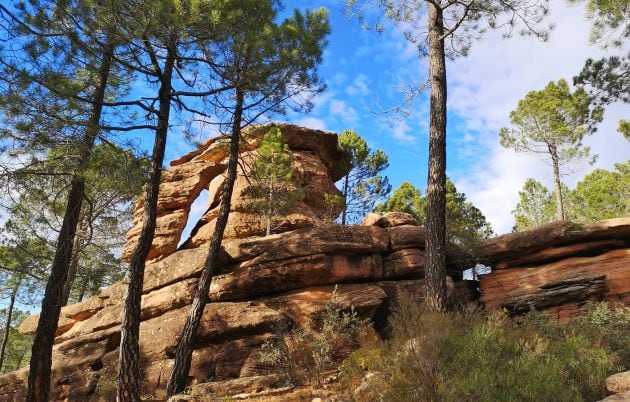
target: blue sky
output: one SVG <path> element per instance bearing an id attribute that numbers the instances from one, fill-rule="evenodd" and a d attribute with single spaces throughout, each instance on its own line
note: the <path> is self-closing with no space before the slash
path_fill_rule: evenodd
<path id="1" fill-rule="evenodd" d="M 581 70 L 586 58 L 627 53 L 629 48 L 604 50 L 589 43 L 590 22 L 585 20 L 585 4 L 569 7 L 563 0 L 551 0 L 551 12 L 548 20 L 557 26 L 546 44 L 530 38 L 502 39 L 499 32 L 490 32 L 473 44 L 470 56 L 447 63 L 448 87 L 447 172 L 458 188 L 481 209 L 498 233 L 509 232 L 514 222 L 510 212 L 516 205 L 519 190 L 527 177 L 534 177 L 550 187 L 551 171 L 545 164 L 529 155 L 519 154 L 499 146 L 497 131 L 502 127 L 509 125 L 509 113 L 528 91 L 543 88 L 549 81 L 564 78 L 568 81 Z M 295 8 L 329 8 L 332 31 L 319 72 L 329 88 L 315 99 L 315 107 L 310 114 L 289 114 L 284 120 L 306 126 L 340 133 L 343 129 L 353 129 L 366 139 L 371 147 L 383 149 L 390 157 L 390 166 L 385 173 L 395 189 L 404 181 L 409 181 L 423 191 L 426 185 L 428 138 L 428 90 L 418 98 L 413 111 L 407 119 L 394 120 L 377 112 L 397 104 L 404 98 L 399 88 L 405 84 L 421 82 L 426 76 L 427 61 L 420 58 L 416 47 L 405 40 L 401 29 L 390 26 L 381 34 L 363 29 L 358 21 L 343 15 L 343 0 L 284 0 L 284 13 L 289 14 Z M 616 130 L 618 119 L 630 117 L 630 107 L 618 104 L 609 107 L 597 133 L 583 141 L 600 156 L 597 163 L 563 179 L 571 187 L 592 169 L 599 167 L 611 169 L 615 163 L 630 159 L 630 144 Z M 181 139 L 179 127 L 175 121 L 169 138 L 166 155 L 167 162 L 191 150 L 192 146 Z M 139 147 L 148 151 L 152 145 L 152 136 L 145 133 L 135 133 Z M 195 221 L 194 212 L 200 213 L 204 207 L 201 199 L 189 221 Z"/>
<path id="2" fill-rule="evenodd" d="M 604 50 L 589 43 L 590 22 L 585 19 L 585 4 L 569 7 L 564 0 L 550 0 L 551 12 L 547 21 L 556 25 L 549 42 L 515 36 L 508 40 L 503 39 L 500 32 L 489 32 L 481 40 L 474 43 L 469 56 L 447 62 L 448 91 L 447 173 L 457 186 L 486 216 L 497 234 L 509 232 L 514 222 L 511 212 L 518 201 L 518 192 L 527 178 L 532 176 L 551 188 L 551 169 L 531 155 L 518 154 L 499 145 L 498 130 L 509 125 L 509 114 L 528 91 L 542 89 L 549 81 L 563 78 L 570 82 L 581 69 L 586 58 L 628 53 L 629 48 Z M 406 40 L 402 29 L 389 25 L 382 34 L 365 30 L 357 20 L 343 15 L 343 0 L 285 0 L 283 14 L 289 15 L 294 8 L 307 9 L 326 7 L 329 11 L 332 30 L 319 72 L 328 89 L 314 100 L 315 106 L 310 114 L 290 114 L 281 120 L 338 133 L 346 129 L 353 129 L 366 139 L 373 149 L 381 148 L 389 155 L 390 166 L 385 172 L 395 189 L 405 180 L 425 191 L 428 156 L 428 89 L 417 100 L 412 113 L 405 119 L 396 119 L 378 112 L 400 103 L 404 96 L 400 88 L 405 85 L 421 82 L 426 78 L 427 62 L 418 55 L 417 47 Z M 630 107 L 618 104 L 609 106 L 597 133 L 583 142 L 600 156 L 596 164 L 563 178 L 571 188 L 593 168 L 613 169 L 614 163 L 630 160 L 630 144 L 616 130 L 618 119 L 630 117 Z M 167 145 L 166 162 L 179 157 L 193 148 L 181 138 L 178 122 L 174 122 Z M 194 223 L 204 210 L 208 195 L 202 194 L 192 209 L 189 223 Z M 137 144 L 148 151 L 152 145 L 152 135 L 137 133 Z"/>
<path id="3" fill-rule="evenodd" d="M 565 2 L 552 0 L 549 21 L 556 25 L 549 42 L 544 43 L 531 38 L 515 37 L 505 41 L 498 32 L 490 32 L 473 45 L 469 56 L 447 63 L 448 83 L 447 172 L 460 190 L 481 209 L 498 233 L 509 232 L 514 222 L 510 212 L 517 202 L 518 192 L 527 177 L 534 177 L 550 187 L 552 170 L 531 155 L 517 154 L 500 146 L 497 133 L 501 127 L 509 125 L 509 113 L 529 90 L 542 89 L 549 81 L 564 78 L 569 82 L 581 69 L 586 58 L 627 52 L 629 47 L 605 51 L 589 43 L 590 22 L 585 20 L 585 5 L 569 7 Z M 375 112 L 399 103 L 404 98 L 399 86 L 413 81 L 418 82 L 426 77 L 427 61 L 420 58 L 416 47 L 405 40 L 401 29 L 391 27 L 381 34 L 363 29 L 357 21 L 343 16 L 343 1 L 285 1 L 286 8 L 315 8 L 321 6 L 329 8 L 332 32 L 320 71 L 329 89 L 315 100 L 316 105 L 311 114 L 288 116 L 289 121 L 311 127 L 338 132 L 348 128 L 354 129 L 367 140 L 372 148 L 382 148 L 390 157 L 390 166 L 386 172 L 394 188 L 408 180 L 423 191 L 426 183 L 428 144 L 428 90 L 419 98 L 411 115 L 405 120 L 391 121 Z M 597 164 L 563 178 L 571 187 L 592 169 L 599 167 L 611 169 L 615 163 L 630 160 L 630 144 L 616 130 L 618 119 L 630 117 L 630 107 L 618 104 L 609 107 L 597 133 L 583 141 L 599 156 Z"/>

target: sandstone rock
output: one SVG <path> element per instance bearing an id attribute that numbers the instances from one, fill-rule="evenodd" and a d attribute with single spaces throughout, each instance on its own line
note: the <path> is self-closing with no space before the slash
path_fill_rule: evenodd
<path id="1" fill-rule="evenodd" d="M 208 249 L 204 247 L 195 249 L 181 250 L 159 261 L 149 263 L 146 267 L 143 285 L 143 293 L 147 293 L 174 283 L 186 279 L 200 275 L 203 266 L 208 253 Z"/>
<path id="2" fill-rule="evenodd" d="M 272 333 L 262 335 L 258 335 L 235 340 L 220 344 L 214 344 L 198 349 L 193 352 L 191 367 L 189 374 L 198 383 L 239 377 L 242 368 L 245 362 L 254 351 L 259 349 L 261 345 L 273 335 Z"/>
<path id="3" fill-rule="evenodd" d="M 501 261 L 491 267 L 496 270 L 529 265 L 535 265 L 557 261 L 569 257 L 590 256 L 599 254 L 614 249 L 625 247 L 625 241 L 618 239 L 609 239 L 607 240 L 591 241 L 573 244 L 567 246 L 551 247 L 545 249 L 534 253 L 524 255 L 505 261 Z"/>
<path id="4" fill-rule="evenodd" d="M 166 312 L 176 309 L 191 303 L 196 285 L 196 279 L 187 279 L 149 293 L 142 296 L 142 304 L 141 319 L 145 320 L 162 315 Z M 65 333 L 56 338 L 56 342 L 62 342 L 73 337 L 98 331 L 121 324 L 123 304 L 119 302 L 101 310 L 90 318 L 75 325 Z"/>
<path id="5" fill-rule="evenodd" d="M 390 238 L 390 248 L 392 251 L 396 251 L 407 248 L 418 248 L 425 249 L 426 233 L 424 227 L 407 225 L 403 225 L 389 228 L 386 228 Z"/>
<path id="6" fill-rule="evenodd" d="M 383 263 L 384 279 L 394 278 L 424 277 L 424 251 L 417 248 L 409 248 L 394 252 L 383 257 Z"/>
<path id="7" fill-rule="evenodd" d="M 343 285 L 333 286 L 318 286 L 294 291 L 275 297 L 261 299 L 261 302 L 273 309 L 279 311 L 290 318 L 294 322 L 304 327 L 313 329 L 318 323 L 317 319 L 325 309 L 335 292 L 335 298 L 334 302 L 342 308 L 348 309 L 353 308 L 361 319 L 372 319 L 374 313 L 386 297 L 385 293 L 380 287 L 366 284 L 353 284 Z"/>
<path id="8" fill-rule="evenodd" d="M 496 308 L 510 299 L 521 296 L 534 293 L 542 289 L 547 285 L 574 278 L 602 275 L 606 276 L 607 289 L 603 296 L 604 300 L 630 302 L 630 283 L 627 279 L 630 275 L 630 248 L 610 251 L 595 257 L 582 257 L 568 258 L 553 263 L 532 267 L 513 268 L 496 271 L 480 277 L 481 300 L 487 308 Z"/>
<path id="9" fill-rule="evenodd" d="M 171 163 L 171 167 L 163 173 L 158 201 L 158 213 L 154 238 L 148 259 L 161 259 L 175 252 L 182 232 L 187 222 L 191 206 L 202 190 L 212 184 L 209 211 L 218 208 L 222 184 L 221 173 L 225 171 L 228 152 L 228 140 L 221 138 L 208 141 L 199 149 Z M 343 175 L 348 168 L 348 155 L 337 146 L 337 135 L 286 124 L 281 124 L 283 137 L 293 155 L 292 174 L 297 183 L 304 191 L 303 201 L 295 206 L 289 215 L 277 224 L 282 231 L 312 226 L 318 223 L 329 207 L 325 202 L 325 194 L 340 194 L 333 182 Z M 261 220 L 251 209 L 248 191 L 250 183 L 246 176 L 260 139 L 272 126 L 266 125 L 250 128 L 244 134 L 245 142 L 241 147 L 239 170 L 235 184 L 230 218 L 224 234 L 224 238 L 242 238 L 260 234 L 263 227 Z M 207 242 L 214 230 L 214 218 L 205 215 L 186 242 L 186 248 L 196 247 Z M 142 226 L 143 201 L 139 198 L 134 214 L 134 225 L 127 235 L 128 240 L 123 251 L 123 258 L 128 261 L 134 248 Z"/>
<path id="10" fill-rule="evenodd" d="M 388 212 L 383 215 L 380 220 L 375 223 L 375 225 L 386 228 L 407 225 L 418 226 L 418 223 L 414 217 L 409 214 L 401 212 Z"/>
<path id="11" fill-rule="evenodd" d="M 213 396 L 217 397 L 224 396 L 229 396 L 242 393 L 260 392 L 267 389 L 273 388 L 280 384 L 280 377 L 274 373 L 270 375 L 256 376 L 249 376 L 245 378 L 239 378 L 227 380 L 210 382 L 199 384 L 192 386 L 190 392 L 193 397 L 206 397 Z"/>
<path id="12" fill-rule="evenodd" d="M 386 228 L 399 226 L 406 225 L 418 226 L 418 223 L 414 217 L 407 213 L 399 212 L 388 212 L 382 215 L 377 213 L 368 213 L 365 218 L 361 221 L 359 225 L 364 226 L 376 226 Z"/>
<path id="13" fill-rule="evenodd" d="M 606 398 L 601 400 L 600 402 L 630 402 L 630 391 L 628 391 L 621 393 L 612 395 Z"/>
<path id="14" fill-rule="evenodd" d="M 192 203 L 213 178 L 225 170 L 226 165 L 222 164 L 209 163 L 201 161 L 192 161 L 182 165 L 175 166 L 163 173 L 158 200 L 158 213 L 154 238 L 148 259 L 153 259 L 168 255 L 175 251 L 186 223 Z M 144 205 L 143 200 L 139 199 L 136 203 L 136 208 L 134 214 L 134 225 L 127 235 L 127 242 L 123 251 L 123 259 L 129 261 L 141 230 Z"/>
<path id="15" fill-rule="evenodd" d="M 630 391 L 630 371 L 626 371 L 624 372 L 618 373 L 608 377 L 606 380 L 606 386 L 607 390 L 613 393 L 620 393 Z"/>
<path id="16" fill-rule="evenodd" d="M 606 290 L 606 275 L 591 276 L 571 278 L 555 282 L 547 283 L 534 292 L 509 298 L 501 304 L 501 307 L 506 309 L 510 314 L 518 314 L 536 310 L 541 310 L 547 307 L 561 305 L 568 302 L 580 302 L 586 300 L 590 300 L 597 301 L 601 299 Z"/>
<path id="17" fill-rule="evenodd" d="M 240 267 L 229 273 L 214 277 L 210 290 L 210 299 L 226 301 L 286 291 L 315 285 L 339 283 L 362 280 L 379 280 L 383 274 L 381 256 L 376 254 L 370 255 L 331 255 L 317 254 L 310 256 L 267 262 L 256 265 Z"/>
<path id="18" fill-rule="evenodd" d="M 358 224 L 361 226 L 378 226 L 377 223 L 381 220 L 382 216 L 380 213 L 368 212 L 361 222 Z"/>
<path id="19" fill-rule="evenodd" d="M 388 248 L 389 236 L 386 230 L 375 227 L 368 227 L 332 225 L 302 229 L 285 234 L 247 239 L 241 241 L 224 243 L 224 250 L 232 261 L 242 262 L 241 267 L 250 266 L 266 262 L 280 260 L 288 258 L 321 254 L 373 254 L 386 252 Z"/>
<path id="20" fill-rule="evenodd" d="M 5 401 L 22 401 L 26 400 L 26 389 L 29 371 L 27 367 L 7 374 L 0 375 L 0 400 Z"/>
<path id="21" fill-rule="evenodd" d="M 580 225 L 565 221 L 559 221 L 543 225 L 536 229 L 525 232 L 512 233 L 500 236 L 484 241 L 478 252 L 479 256 L 491 264 L 500 261 L 508 261 L 514 258 L 520 258 L 554 246 L 568 245 L 574 243 L 610 239 L 617 239 L 626 240 L 630 239 L 630 217 L 606 220 L 592 225 Z"/>

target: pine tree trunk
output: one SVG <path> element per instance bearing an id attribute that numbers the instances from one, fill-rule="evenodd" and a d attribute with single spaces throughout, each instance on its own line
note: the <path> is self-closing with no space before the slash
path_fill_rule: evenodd
<path id="1" fill-rule="evenodd" d="M 342 213 L 342 225 L 344 226 L 346 225 L 347 207 L 348 188 L 349 184 L 349 173 L 345 175 L 344 185 L 343 189 L 344 207 Z"/>
<path id="2" fill-rule="evenodd" d="M 112 61 L 114 48 L 112 40 L 108 38 L 103 54 L 103 58 L 99 67 L 99 79 L 92 98 L 94 102 L 86 130 L 85 136 L 80 144 L 80 151 L 77 172 L 72 178 L 62 225 L 57 242 L 55 254 L 45 292 L 32 350 L 28 383 L 27 400 L 47 402 L 49 398 L 53 343 L 58 324 L 62 298 L 63 287 L 66 281 L 69 265 L 72 259 L 74 240 L 80 216 L 85 184 L 85 180 L 82 174 L 89 162 L 96 138 L 99 132 L 99 126 L 104 99 Z"/>
<path id="3" fill-rule="evenodd" d="M 81 246 L 82 228 L 80 224 L 79 231 L 75 236 L 73 248 L 73 256 L 68 270 L 68 274 L 64 286 L 62 293 L 62 297 L 61 302 L 62 306 L 67 306 L 71 290 L 78 270 L 79 260 L 79 255 L 78 251 Z"/>
<path id="4" fill-rule="evenodd" d="M 552 157 L 553 173 L 554 185 L 554 189 L 556 201 L 556 220 L 564 220 L 565 218 L 564 207 L 562 193 L 560 178 L 559 164 L 559 160 L 557 152 L 557 149 L 555 145 L 549 145 L 549 150 Z"/>
<path id="5" fill-rule="evenodd" d="M 199 280 L 189 315 L 177 345 L 173 367 L 167 387 L 167 396 L 169 397 L 181 392 L 185 389 L 191 362 L 192 353 L 195 343 L 196 333 L 208 299 L 209 290 L 213 275 L 219 260 L 219 253 L 224 231 L 228 220 L 234 183 L 236 179 L 239 151 L 239 144 L 241 128 L 241 122 L 243 110 L 244 94 L 241 89 L 236 89 L 236 102 L 232 128 L 227 176 L 221 200 L 221 205 L 214 232 L 211 241 L 209 253 L 205 261 L 202 273 Z"/>
<path id="6" fill-rule="evenodd" d="M 18 290 L 21 283 L 21 277 L 19 277 L 12 289 L 10 297 L 9 304 L 7 308 L 6 319 L 4 328 L 3 337 L 0 346 L 0 372 L 1 372 L 4 362 L 6 350 L 6 346 L 10 335 L 10 331 L 14 306 Z"/>
<path id="7" fill-rule="evenodd" d="M 427 198 L 426 241 L 426 300 L 430 307 L 437 311 L 446 311 L 446 231 L 445 227 L 446 185 L 446 120 L 447 112 L 446 108 L 447 90 L 444 44 L 442 37 L 444 31 L 442 10 L 432 2 L 427 2 L 428 12 L 429 45 L 430 105 L 429 156 Z"/>
<path id="8" fill-rule="evenodd" d="M 121 330 L 121 338 L 119 354 L 119 364 L 117 386 L 117 401 L 122 402 L 140 402 L 139 332 L 141 313 L 141 300 L 145 263 L 151 247 L 154 235 L 156 223 L 159 189 L 169 124 L 172 86 L 172 76 L 176 58 L 175 38 L 171 38 L 171 42 L 168 48 L 160 80 L 158 121 L 156 129 L 151 161 L 149 180 L 145 187 L 143 217 L 141 231 L 131 258 L 127 280 L 128 284 L 125 298 Z"/>

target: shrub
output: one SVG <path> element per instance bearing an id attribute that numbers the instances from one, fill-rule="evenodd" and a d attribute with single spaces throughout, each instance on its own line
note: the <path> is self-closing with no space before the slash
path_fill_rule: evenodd
<path id="1" fill-rule="evenodd" d="M 615 368 L 616 363 L 626 350 L 614 350 L 620 343 L 627 343 L 630 334 L 621 324 L 627 318 L 626 313 L 615 310 L 605 311 L 603 306 L 595 306 L 590 314 L 569 324 L 560 324 L 539 313 L 516 322 L 500 311 L 485 313 L 472 309 L 455 313 L 434 313 L 404 297 L 391 319 L 394 337 L 377 348 L 361 349 L 352 353 L 342 366 L 342 378 L 347 384 L 363 377 L 366 371 L 376 373 L 370 380 L 373 395 L 384 401 L 564 401 L 596 400 L 605 396 L 605 379 Z M 615 347 L 611 339 L 606 339 L 608 332 L 620 336 L 624 328 L 626 333 Z"/>
<path id="2" fill-rule="evenodd" d="M 300 326 L 278 328 L 275 335 L 263 344 L 260 356 L 263 363 L 270 364 L 281 373 L 286 384 L 305 384 L 312 383 L 320 387 L 322 381 L 322 373 L 334 366 L 335 361 L 340 360 L 354 347 L 358 347 L 357 340 L 365 322 L 360 320 L 354 308 L 344 309 L 339 302 L 335 289 L 331 298 L 323 310 L 308 326 L 316 330 L 311 332 Z"/>

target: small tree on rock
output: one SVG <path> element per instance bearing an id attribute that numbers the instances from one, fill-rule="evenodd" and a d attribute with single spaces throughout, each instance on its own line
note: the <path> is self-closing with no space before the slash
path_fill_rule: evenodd
<path id="1" fill-rule="evenodd" d="M 259 213 L 265 222 L 265 234 L 269 236 L 274 228 L 274 222 L 280 217 L 286 215 L 301 196 L 301 192 L 294 184 L 291 171 L 293 157 L 287 146 L 282 139 L 282 133 L 278 127 L 272 127 L 268 133 L 262 139 L 258 150 L 259 156 L 255 161 L 250 172 L 252 183 L 250 190 L 254 198 L 252 205 L 253 209 Z"/>

